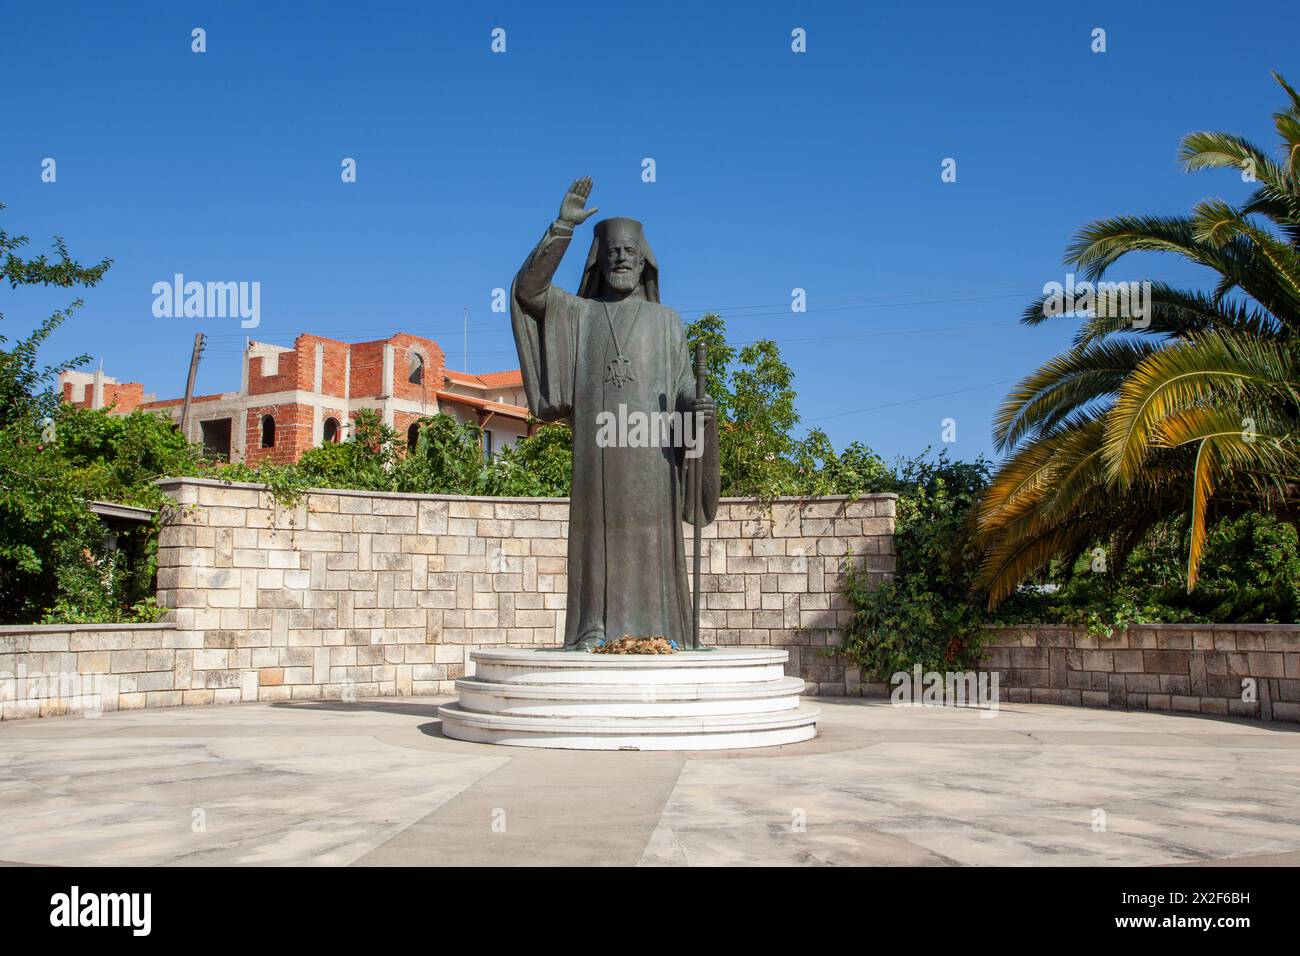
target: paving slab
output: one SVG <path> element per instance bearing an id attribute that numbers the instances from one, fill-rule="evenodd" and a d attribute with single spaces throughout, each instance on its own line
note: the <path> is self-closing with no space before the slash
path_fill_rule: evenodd
<path id="1" fill-rule="evenodd" d="M 1286 865 L 1300 858 L 1300 727 L 1231 719 L 1020 704 L 1002 706 L 994 718 L 974 709 L 895 707 L 883 702 L 818 698 L 823 715 L 816 740 L 761 750 L 679 753 L 583 752 L 494 747 L 442 737 L 435 709 L 449 698 L 403 698 L 152 710 L 0 722 L 0 860 L 13 865 L 926 865 Z"/>

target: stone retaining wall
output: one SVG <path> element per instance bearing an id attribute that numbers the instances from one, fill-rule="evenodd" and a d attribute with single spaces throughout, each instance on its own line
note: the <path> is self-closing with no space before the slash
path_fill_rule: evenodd
<path id="1" fill-rule="evenodd" d="M 983 669 L 997 671 L 1001 701 L 1172 711 L 1300 722 L 1300 625 L 1239 624 L 1235 625 L 1137 625 L 1107 637 L 1092 637 L 1079 627 L 1043 625 L 993 629 Z M 865 696 L 888 697 L 890 685 L 869 682 L 862 689 Z"/>
<path id="2" fill-rule="evenodd" d="M 193 686 L 190 672 L 181 668 L 196 647 L 202 647 L 202 635 L 179 632 L 173 624 L 135 624 L 127 625 L 66 625 L 0 626 L 0 719 L 57 715 L 81 712 L 89 714 L 122 709 L 240 700 L 241 688 L 226 691 L 220 698 L 217 691 Z"/>
<path id="3" fill-rule="evenodd" d="M 470 648 L 561 644 L 566 600 L 567 500 L 417 496 L 350 491 L 313 491 L 286 509 L 261 487 L 192 479 L 167 479 L 159 483 L 178 505 L 166 518 L 159 541 L 158 601 L 170 610 L 177 635 L 174 698 L 154 698 L 159 704 L 454 693 L 454 680 L 465 673 Z M 849 615 L 841 590 L 841 562 L 851 550 L 870 575 L 880 580 L 893 572 L 894 494 L 861 498 L 779 499 L 767 505 L 724 498 L 715 523 L 704 530 L 702 638 L 705 643 L 732 646 L 780 646 L 790 650 L 790 671 L 807 679 L 810 693 L 845 694 L 845 668 L 821 652 L 837 643 L 837 628 Z"/>
<path id="4" fill-rule="evenodd" d="M 261 487 L 171 478 L 160 483 L 176 503 L 164 522 L 159 544 L 159 603 L 170 609 L 168 624 L 0 627 L 0 718 L 94 710 L 231 702 L 454 693 L 454 680 L 466 674 L 471 648 L 496 646 L 549 646 L 562 642 L 566 594 L 567 501 L 399 495 L 351 491 L 314 491 L 286 509 Z M 841 592 L 841 565 L 849 551 L 876 580 L 893 574 L 894 495 L 859 498 L 722 502 L 716 522 L 704 531 L 702 637 L 708 645 L 785 647 L 790 653 L 789 673 L 805 678 L 809 694 L 887 696 L 888 685 L 863 682 L 837 658 L 827 656 L 850 612 Z M 986 652 L 987 669 L 998 671 L 1003 701 L 1156 709 L 1300 721 L 1300 625 L 1151 626 L 1094 639 L 1074 627 L 1042 626 L 997 629 Z"/>

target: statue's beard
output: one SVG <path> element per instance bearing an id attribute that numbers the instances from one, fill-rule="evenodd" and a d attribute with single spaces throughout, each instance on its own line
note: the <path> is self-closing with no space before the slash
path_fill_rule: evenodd
<path id="1" fill-rule="evenodd" d="M 622 293 L 628 293 L 636 289 L 639 281 L 639 272 L 631 269 L 624 271 L 610 270 L 606 277 L 609 284 L 615 291 Z"/>

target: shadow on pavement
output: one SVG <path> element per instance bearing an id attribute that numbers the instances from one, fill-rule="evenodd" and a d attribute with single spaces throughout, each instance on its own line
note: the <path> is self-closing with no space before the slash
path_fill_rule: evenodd
<path id="1" fill-rule="evenodd" d="M 319 701 L 296 701 L 276 702 L 271 705 L 278 709 L 323 711 L 343 713 L 368 712 L 394 714 L 431 718 L 436 718 L 437 709 L 442 702 L 433 703 L 391 700 L 359 700 L 355 702 L 347 702 L 335 700 L 321 700 Z"/>

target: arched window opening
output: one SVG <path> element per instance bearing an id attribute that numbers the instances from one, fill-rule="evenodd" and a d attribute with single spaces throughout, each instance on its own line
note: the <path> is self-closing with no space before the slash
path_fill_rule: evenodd
<path id="1" fill-rule="evenodd" d="M 413 351 L 410 356 L 410 369 L 408 379 L 409 383 L 418 385 L 423 384 L 424 368 L 425 365 L 424 360 L 420 354 Z"/>
<path id="2" fill-rule="evenodd" d="M 261 422 L 261 447 L 266 448 L 272 448 L 275 446 L 276 428 L 274 418 L 270 415 L 263 415 Z"/>
<path id="3" fill-rule="evenodd" d="M 323 443 L 337 443 L 339 439 L 340 425 L 337 419 L 330 417 L 324 422 L 323 431 Z"/>
<path id="4" fill-rule="evenodd" d="M 407 432 L 407 443 L 409 451 L 414 452 L 418 443 L 419 433 L 419 423 L 417 422 L 410 425 Z"/>

